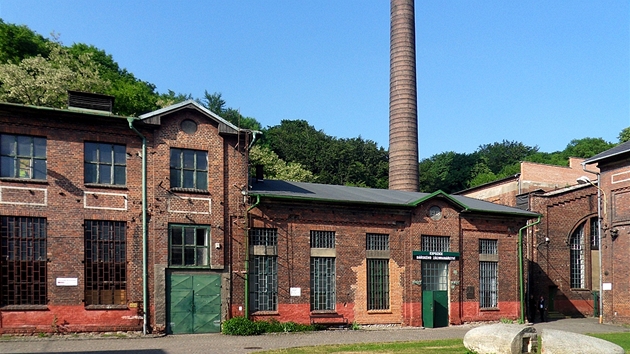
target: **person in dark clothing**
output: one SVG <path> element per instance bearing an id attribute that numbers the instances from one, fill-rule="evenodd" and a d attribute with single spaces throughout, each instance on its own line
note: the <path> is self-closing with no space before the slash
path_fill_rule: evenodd
<path id="1" fill-rule="evenodd" d="M 528 308 L 528 321 L 532 324 L 535 320 L 535 318 L 537 310 L 537 305 L 536 300 L 533 294 L 530 294 Z"/>
<path id="2" fill-rule="evenodd" d="M 541 295 L 539 300 L 538 303 L 538 308 L 541 322 L 545 322 L 545 311 L 546 309 L 545 304 L 545 300 L 543 296 Z"/>

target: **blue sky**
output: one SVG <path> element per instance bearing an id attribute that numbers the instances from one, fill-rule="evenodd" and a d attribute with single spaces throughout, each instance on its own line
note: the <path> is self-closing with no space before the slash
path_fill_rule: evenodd
<path id="1" fill-rule="evenodd" d="M 129 0 L 0 0 L 0 18 L 9 23 L 24 24 L 45 37 L 54 30 L 66 46 L 76 42 L 91 44 L 110 53 L 119 64 L 143 80 L 156 84 L 158 92 L 174 91 L 201 97 L 204 91 L 221 92 L 228 105 L 270 127 L 285 119 L 302 119 L 328 134 L 341 138 L 363 137 L 388 148 L 389 40 L 389 0 L 274 0 L 262 1 L 212 0 L 169 1 Z M 420 159 L 446 151 L 471 153 L 481 145 L 508 140 L 539 147 L 542 152 L 562 151 L 573 138 L 597 137 L 616 143 L 619 132 L 630 124 L 630 7 L 628 1 L 502 1 L 416 0 L 416 25 Z"/>

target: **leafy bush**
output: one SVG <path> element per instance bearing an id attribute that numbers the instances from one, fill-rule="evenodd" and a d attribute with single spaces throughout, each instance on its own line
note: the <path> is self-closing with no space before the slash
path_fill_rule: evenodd
<path id="1" fill-rule="evenodd" d="M 264 333 L 293 332 L 300 332 L 320 330 L 323 329 L 319 326 L 299 324 L 294 322 L 288 322 L 282 323 L 274 319 L 269 321 L 254 321 L 241 317 L 235 317 L 222 323 L 222 333 L 229 335 L 258 335 Z"/>

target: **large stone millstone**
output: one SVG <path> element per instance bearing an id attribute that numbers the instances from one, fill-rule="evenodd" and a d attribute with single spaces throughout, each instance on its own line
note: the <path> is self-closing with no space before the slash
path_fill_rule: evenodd
<path id="1" fill-rule="evenodd" d="M 541 337 L 541 353 L 546 354 L 598 354 L 602 353 L 611 354 L 624 354 L 625 352 L 623 348 L 613 343 L 597 338 L 580 334 L 558 330 L 547 329 L 543 329 Z"/>
<path id="2" fill-rule="evenodd" d="M 485 325 L 472 329 L 465 334 L 463 342 L 466 348 L 479 354 L 517 354 L 535 352 L 535 348 L 537 341 L 535 328 L 529 325 L 509 324 L 498 323 L 498 324 Z"/>

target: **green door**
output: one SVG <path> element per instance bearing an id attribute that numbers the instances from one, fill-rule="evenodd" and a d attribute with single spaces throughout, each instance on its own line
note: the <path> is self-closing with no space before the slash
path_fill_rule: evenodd
<path id="1" fill-rule="evenodd" d="M 173 334 L 206 333 L 220 332 L 221 295 L 221 279 L 220 275 L 208 274 L 200 275 L 178 274 L 170 274 L 167 285 L 168 299 L 168 310 L 167 314 L 168 332 Z"/>
<path id="2" fill-rule="evenodd" d="M 422 298 L 422 310 L 423 326 L 429 328 L 443 327 L 448 326 L 449 319 L 448 304 L 448 262 L 422 261 L 421 270 L 422 268 Z"/>

